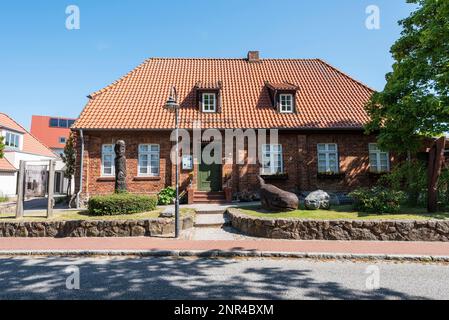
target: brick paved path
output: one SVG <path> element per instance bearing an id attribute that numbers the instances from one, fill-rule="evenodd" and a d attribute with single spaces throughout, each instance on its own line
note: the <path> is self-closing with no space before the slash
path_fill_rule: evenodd
<path id="1" fill-rule="evenodd" d="M 234 250 L 276 252 L 331 253 L 368 254 L 415 255 L 449 256 L 449 243 L 435 242 L 384 242 L 362 241 L 303 241 L 258 239 L 222 240 L 189 240 L 183 239 L 179 240 L 163 238 L 65 238 L 61 239 L 47 238 L 1 238 L 0 243 L 0 253 L 10 250 L 207 250 Z"/>

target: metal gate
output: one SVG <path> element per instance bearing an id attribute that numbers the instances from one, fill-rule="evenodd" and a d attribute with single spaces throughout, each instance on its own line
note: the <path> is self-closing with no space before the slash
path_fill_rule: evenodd
<path id="1" fill-rule="evenodd" d="M 47 208 L 47 218 L 53 217 L 54 197 L 55 169 L 56 160 L 44 160 L 42 161 L 20 161 L 20 165 L 18 177 L 18 192 L 16 212 L 16 218 L 21 218 L 24 214 L 24 203 L 25 199 L 36 198 L 46 198 Z"/>
<path id="2" fill-rule="evenodd" d="M 25 182 L 25 198 L 36 197 L 45 197 L 47 193 L 48 187 L 48 165 L 26 165 Z"/>

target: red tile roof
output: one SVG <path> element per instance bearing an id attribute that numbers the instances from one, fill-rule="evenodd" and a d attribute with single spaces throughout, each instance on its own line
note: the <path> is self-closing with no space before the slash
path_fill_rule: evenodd
<path id="1" fill-rule="evenodd" d="M 295 91 L 299 89 L 299 87 L 295 85 L 287 83 L 273 83 L 267 82 L 266 85 L 272 89 L 277 90 L 293 90 Z"/>
<path id="2" fill-rule="evenodd" d="M 19 151 L 23 152 L 37 155 L 41 156 L 52 157 L 56 157 L 56 155 L 49 149 L 45 146 L 25 129 L 16 122 L 6 114 L 0 112 L 0 128 L 4 128 L 12 130 L 23 134 L 23 149 Z"/>
<path id="3" fill-rule="evenodd" d="M 173 115 L 163 107 L 168 97 L 171 85 L 176 85 L 181 106 L 180 115 L 180 126 L 191 129 L 193 120 L 202 120 L 202 128 L 360 128 L 369 120 L 364 106 L 374 91 L 319 59 L 262 59 L 257 63 L 250 63 L 245 59 L 201 59 L 153 58 L 146 61 L 122 78 L 105 88 L 92 94 L 88 103 L 73 128 L 96 129 L 171 129 L 174 125 Z M 271 105 L 266 82 L 274 84 L 298 88 L 296 98 L 297 114 L 279 114 Z M 195 87 L 198 83 L 209 84 L 221 83 L 222 105 L 220 113 L 201 113 L 196 103 Z"/>
<path id="4" fill-rule="evenodd" d="M 5 158 L 1 158 L 0 161 L 0 172 L 12 172 L 17 171 L 15 167 Z"/>

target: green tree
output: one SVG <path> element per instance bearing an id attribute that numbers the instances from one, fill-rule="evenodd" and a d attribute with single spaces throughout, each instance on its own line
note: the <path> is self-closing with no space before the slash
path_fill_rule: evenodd
<path id="1" fill-rule="evenodd" d="M 64 153 L 61 155 L 62 159 L 65 164 L 65 171 L 64 175 L 68 180 L 67 196 L 68 195 L 69 195 L 71 191 L 71 186 L 72 178 L 75 173 L 76 153 L 74 146 L 74 137 L 72 133 L 71 133 L 67 141 L 64 149 Z"/>
<path id="2" fill-rule="evenodd" d="M 2 136 L 0 136 L 0 159 L 4 157 L 4 150 L 5 146 L 4 141 L 4 137 Z"/>
<path id="3" fill-rule="evenodd" d="M 403 28 L 400 39 L 392 46 L 391 52 L 395 61 L 392 72 L 386 75 L 387 84 L 382 92 L 375 93 L 366 108 L 371 118 L 371 122 L 366 127 L 368 133 L 378 132 L 379 143 L 381 148 L 403 153 L 407 151 L 415 151 L 419 148 L 422 137 L 436 137 L 449 130 L 449 0 L 406 0 L 409 3 L 418 5 L 417 9 L 407 18 L 398 22 Z"/>

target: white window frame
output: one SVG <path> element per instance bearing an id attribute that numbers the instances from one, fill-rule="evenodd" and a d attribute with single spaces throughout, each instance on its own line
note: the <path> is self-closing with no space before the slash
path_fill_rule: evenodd
<path id="1" fill-rule="evenodd" d="M 279 97 L 279 107 L 280 113 L 293 113 L 294 109 L 293 104 L 294 106 L 294 98 L 292 94 L 280 94 Z M 285 98 L 284 102 L 289 102 L 289 104 L 284 104 L 283 102 L 283 98 Z"/>
<path id="2" fill-rule="evenodd" d="M 138 148 L 138 176 L 145 177 L 159 177 L 160 175 L 160 145 L 158 144 L 139 144 Z M 157 157 L 157 173 L 153 173 L 152 170 L 151 159 L 152 155 L 156 155 Z M 147 156 L 147 161 L 146 159 L 147 164 L 145 168 L 146 168 L 146 173 L 142 173 L 141 170 L 142 166 L 141 165 L 141 156 L 145 156 L 143 155 Z M 148 146 L 147 151 L 143 151 L 141 147 L 143 147 L 144 146 Z M 157 147 L 157 151 L 152 150 L 152 147 Z"/>
<path id="3" fill-rule="evenodd" d="M 66 144 L 67 140 L 67 138 L 65 137 L 59 137 L 59 143 L 62 144 Z M 62 141 L 63 140 L 65 141 Z"/>
<path id="4" fill-rule="evenodd" d="M 6 130 L 4 134 L 4 143 L 6 148 L 12 150 L 19 150 L 21 149 L 21 145 L 22 135 L 18 133 Z M 14 137 L 15 143 L 17 144 L 12 146 L 8 144 L 11 138 L 8 139 L 8 135 L 10 137 Z"/>
<path id="5" fill-rule="evenodd" d="M 217 98 L 216 93 L 202 93 L 202 112 L 209 113 L 215 113 L 217 109 Z M 211 97 L 213 97 L 212 103 L 211 102 Z M 206 104 L 206 97 L 208 101 Z"/>
<path id="6" fill-rule="evenodd" d="M 261 175 L 270 175 L 283 174 L 284 172 L 283 157 L 282 144 L 262 144 L 262 158 Z M 279 166 L 275 165 L 277 164 L 276 158 L 280 153 L 280 159 Z M 269 168 L 265 168 L 265 163 L 269 160 Z M 267 152 L 269 155 L 268 157 L 266 156 Z M 279 167 L 280 171 L 277 170 Z M 266 149 L 269 147 L 269 150 Z"/>
<path id="7" fill-rule="evenodd" d="M 101 156 L 101 176 L 104 177 L 114 177 L 115 175 L 115 157 L 114 144 L 104 144 L 102 145 Z M 105 167 L 104 165 L 106 156 L 111 156 L 111 173 L 105 173 Z M 105 152 L 105 147 L 111 147 L 112 152 Z"/>
<path id="8" fill-rule="evenodd" d="M 371 143 L 368 145 L 369 159 L 370 171 L 380 173 L 385 172 L 389 172 L 390 170 L 390 157 L 389 152 L 385 152 L 380 150 L 377 145 L 377 143 Z M 381 159 L 382 155 L 386 156 L 387 164 L 386 169 L 382 171 Z M 374 166 L 371 161 L 372 159 L 371 157 L 373 154 L 376 158 L 376 165 Z"/>
<path id="9" fill-rule="evenodd" d="M 339 173 L 340 169 L 339 157 L 338 148 L 338 144 L 334 143 L 321 143 L 317 144 L 317 163 L 318 173 Z M 332 170 L 330 163 L 330 156 L 331 154 L 335 154 L 336 162 L 336 171 Z M 324 155 L 325 161 L 325 171 L 321 170 L 320 165 L 320 155 Z M 330 146 L 332 145 L 335 146 L 335 150 L 331 150 Z M 324 146 L 324 150 L 320 150 L 320 146 Z"/>

